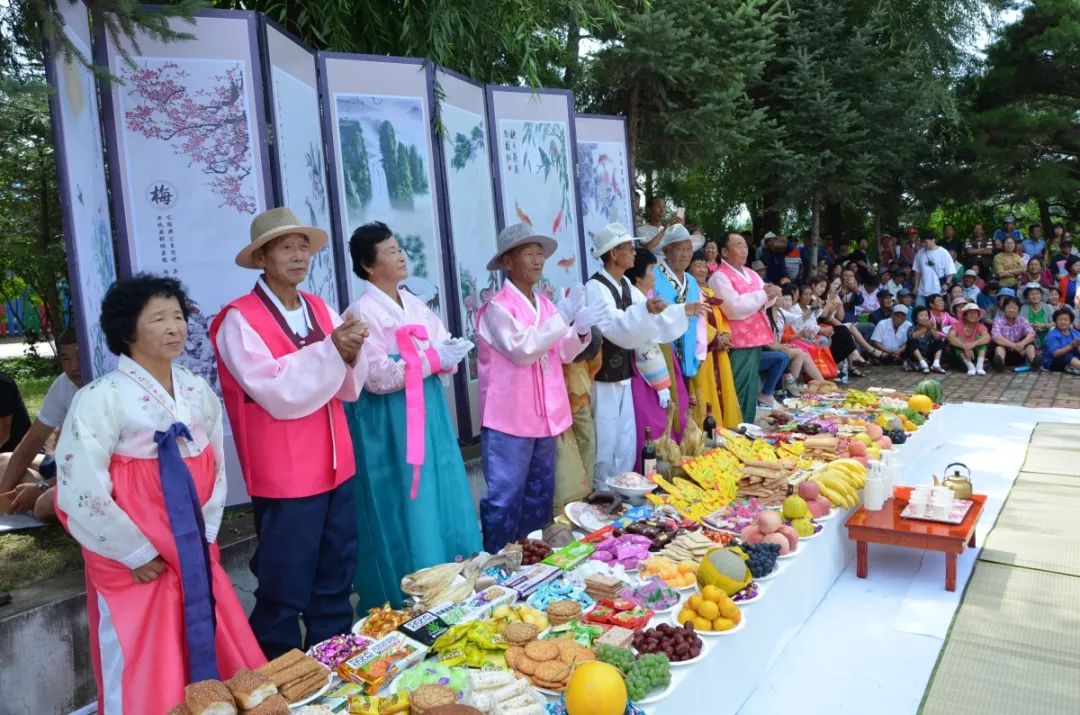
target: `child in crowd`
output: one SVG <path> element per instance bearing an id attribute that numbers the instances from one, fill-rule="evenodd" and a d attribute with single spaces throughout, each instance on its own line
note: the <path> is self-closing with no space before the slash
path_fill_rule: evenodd
<path id="1" fill-rule="evenodd" d="M 589 344 L 593 325 L 603 326 L 607 318 L 607 305 L 585 303 L 583 288 L 560 301 L 558 308 L 534 288 L 542 278 L 545 261 L 559 248 L 555 239 L 537 234 L 529 225 L 519 223 L 507 227 L 498 235 L 497 252 L 488 265 L 488 270 L 504 270 L 509 273 L 502 289 L 482 307 L 477 320 L 479 392 L 481 423 L 481 454 L 488 491 L 480 506 L 485 549 L 491 553 L 551 522 L 557 436 L 572 426 L 572 416 L 562 366 L 573 361 Z"/>

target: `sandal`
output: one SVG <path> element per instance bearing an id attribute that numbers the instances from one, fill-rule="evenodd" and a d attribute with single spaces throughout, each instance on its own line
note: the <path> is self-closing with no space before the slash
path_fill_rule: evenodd
<path id="1" fill-rule="evenodd" d="M 851 366 L 849 369 L 849 374 L 854 377 L 860 378 L 865 377 L 865 373 L 864 373 L 855 366 Z"/>

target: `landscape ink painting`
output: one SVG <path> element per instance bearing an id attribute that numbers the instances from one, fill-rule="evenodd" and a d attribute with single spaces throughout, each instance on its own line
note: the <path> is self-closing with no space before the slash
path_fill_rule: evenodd
<path id="1" fill-rule="evenodd" d="M 118 56 L 113 69 L 125 82 L 118 90 L 122 130 L 118 138 L 131 195 L 127 197 L 132 224 L 129 247 L 136 270 L 175 276 L 184 282 L 194 300 L 187 351 L 181 362 L 217 387 L 216 363 L 208 331 L 210 322 L 223 305 L 250 289 L 258 275 L 234 265 L 235 254 L 249 241 L 250 220 L 264 208 L 253 148 L 253 124 L 248 100 L 250 73 L 247 63 L 235 60 L 133 57 L 134 67 Z"/>
<path id="2" fill-rule="evenodd" d="M 347 223 L 346 235 L 365 223 L 382 220 L 393 231 L 408 258 L 410 277 L 402 285 L 423 300 L 445 319 L 444 302 L 441 295 L 441 264 L 432 183 L 433 179 L 428 141 L 429 129 L 423 101 L 418 97 L 399 97 L 359 94 L 336 94 L 334 98 L 340 148 L 338 162 Z M 349 266 L 354 298 L 362 291 L 362 285 Z"/>
<path id="3" fill-rule="evenodd" d="M 67 182 L 67 194 L 64 198 L 71 215 L 71 244 L 74 248 L 74 259 L 78 268 L 79 285 L 75 287 L 79 300 L 78 310 L 83 312 L 83 324 L 88 331 L 87 340 L 91 353 L 86 377 L 103 375 L 115 367 L 116 357 L 109 351 L 99 320 L 101 302 L 107 289 L 116 279 L 116 274 L 101 133 L 98 117 L 98 102 L 94 77 L 91 71 L 74 57 L 68 59 L 59 54 L 53 61 L 55 73 L 59 87 L 57 93 L 64 148 L 63 156 Z M 90 56 L 90 50 L 77 35 L 68 30 L 68 39 L 86 56 Z"/>
<path id="4" fill-rule="evenodd" d="M 276 145 L 284 204 L 293 210 L 299 219 L 312 226 L 331 232 L 326 168 L 324 158 L 317 89 L 278 67 L 271 67 Z M 309 274 L 301 288 L 322 297 L 329 305 L 337 307 L 338 303 L 333 248 L 329 243 L 312 258 Z"/>
<path id="5" fill-rule="evenodd" d="M 501 119 L 497 123 L 498 157 L 502 191 L 503 213 L 507 224 L 521 222 L 531 225 L 537 233 L 554 238 L 559 244 L 558 250 L 546 263 L 540 290 L 554 299 L 564 291 L 581 282 L 577 218 L 573 178 L 573 164 L 567 124 L 563 122 Z"/>
<path id="6" fill-rule="evenodd" d="M 625 144 L 618 142 L 579 142 L 577 146 L 579 188 L 586 247 L 591 247 L 593 236 L 609 223 L 621 223 L 633 236 L 632 205 L 630 194 L 630 180 L 627 165 Z M 600 267 L 600 262 L 589 254 L 590 274 Z"/>
<path id="7" fill-rule="evenodd" d="M 485 117 L 443 102 L 440 115 L 443 126 L 443 151 L 446 158 L 446 185 L 449 199 L 450 221 L 454 243 L 464 336 L 476 344 L 475 331 L 479 310 L 500 288 L 500 276 L 498 272 L 486 270 L 486 264 L 497 248 L 497 236 Z M 477 377 L 476 349 L 470 353 L 467 363 L 469 380 Z"/>

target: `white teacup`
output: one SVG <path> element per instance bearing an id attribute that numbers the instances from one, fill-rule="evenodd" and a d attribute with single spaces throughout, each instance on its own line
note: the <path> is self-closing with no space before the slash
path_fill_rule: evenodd
<path id="1" fill-rule="evenodd" d="M 927 502 L 925 496 L 917 492 L 913 492 L 909 500 L 908 507 L 908 511 L 911 516 L 927 516 Z"/>

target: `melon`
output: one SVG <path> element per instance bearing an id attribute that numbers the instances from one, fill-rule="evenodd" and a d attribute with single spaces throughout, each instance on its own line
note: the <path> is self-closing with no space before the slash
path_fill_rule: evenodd
<path id="1" fill-rule="evenodd" d="M 817 483 L 808 479 L 801 483 L 798 488 L 798 495 L 808 502 L 808 503 L 816 499 L 820 493 L 820 489 Z"/>
<path id="2" fill-rule="evenodd" d="M 758 527 L 762 535 L 770 534 L 778 530 L 782 524 L 782 520 L 780 516 L 777 512 L 770 510 L 763 510 L 758 516 Z"/>
<path id="3" fill-rule="evenodd" d="M 876 441 L 885 433 L 882 427 L 876 424 L 871 424 L 866 427 L 866 431 L 870 438 Z"/>
<path id="4" fill-rule="evenodd" d="M 934 404 L 940 404 L 943 402 L 944 392 L 941 382 L 935 379 L 924 379 L 917 384 L 915 390 L 915 395 L 926 395 Z"/>
<path id="5" fill-rule="evenodd" d="M 753 578 L 743 556 L 731 549 L 718 548 L 708 552 L 698 568 L 696 573 L 698 585 L 703 589 L 710 585 L 715 586 L 730 597 L 747 586 Z M 769 534 L 763 538 L 764 542 L 779 535 Z"/>
<path id="6" fill-rule="evenodd" d="M 926 395 L 921 394 L 917 394 L 910 397 L 908 401 L 908 407 L 912 410 L 923 415 L 929 414 L 933 408 L 933 402 L 931 398 Z"/>
<path id="7" fill-rule="evenodd" d="M 595 660 L 579 663 L 572 672 L 565 690 L 565 702 L 567 715 L 623 715 L 627 707 L 628 697 L 624 678 L 616 667 L 607 663 Z"/>

